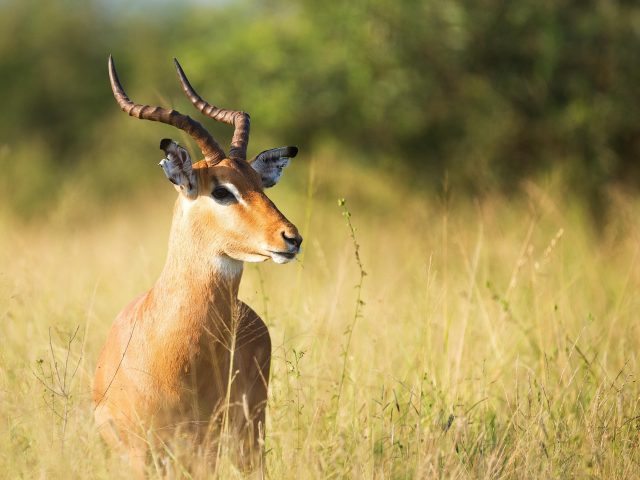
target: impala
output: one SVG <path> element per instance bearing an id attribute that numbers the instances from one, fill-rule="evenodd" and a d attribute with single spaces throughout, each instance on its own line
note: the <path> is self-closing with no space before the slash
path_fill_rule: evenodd
<path id="1" fill-rule="evenodd" d="M 98 360 L 93 387 L 95 420 L 104 439 L 115 448 L 124 449 L 134 469 L 143 474 L 153 448 L 168 451 L 177 443 L 187 441 L 191 449 L 214 461 L 220 454 L 221 434 L 233 439 L 232 457 L 244 469 L 262 468 L 264 427 L 271 354 L 270 338 L 266 325 L 253 310 L 237 298 L 244 262 L 259 262 L 270 259 L 277 263 L 292 261 L 299 251 L 302 239 L 294 225 L 288 221 L 264 193 L 263 189 L 276 184 L 289 160 L 297 154 L 297 147 L 284 147 L 264 151 L 250 161 L 246 160 L 250 118 L 247 113 L 218 108 L 205 102 L 192 88 L 177 60 L 175 64 L 182 89 L 195 107 L 208 117 L 234 125 L 235 129 L 228 156 L 207 130 L 193 119 L 174 110 L 133 103 L 124 93 L 111 55 L 108 62 L 110 81 L 115 99 L 122 110 L 136 118 L 161 122 L 181 129 L 193 138 L 205 158 L 193 164 L 188 151 L 169 138 L 159 143 L 166 156 L 159 164 L 178 192 L 173 212 L 166 263 L 153 287 L 126 306 L 115 319 Z"/>

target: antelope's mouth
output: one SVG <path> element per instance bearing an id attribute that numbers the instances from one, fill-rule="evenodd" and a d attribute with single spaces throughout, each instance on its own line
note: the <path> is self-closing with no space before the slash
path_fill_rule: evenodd
<path id="1" fill-rule="evenodd" d="M 297 256 L 298 251 L 296 250 L 295 252 L 279 251 L 269 251 L 271 255 L 272 260 L 276 263 L 280 264 L 287 263 L 293 260 Z"/>

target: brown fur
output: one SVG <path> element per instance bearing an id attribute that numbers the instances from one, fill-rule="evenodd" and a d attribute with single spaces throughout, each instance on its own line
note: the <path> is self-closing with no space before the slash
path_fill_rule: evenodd
<path id="1" fill-rule="evenodd" d="M 126 306 L 115 320 L 98 361 L 93 388 L 96 421 L 105 440 L 116 448 L 124 448 L 138 473 L 144 471 L 150 447 L 160 449 L 181 436 L 215 460 L 217 441 L 227 411 L 228 431 L 237 437 L 235 458 L 242 467 L 255 468 L 261 465 L 264 424 L 271 351 L 270 337 L 265 324 L 251 309 L 237 298 L 242 268 L 240 261 L 261 261 L 269 258 L 269 251 L 281 251 L 287 249 L 283 234 L 299 236 L 297 230 L 263 193 L 259 176 L 246 161 L 226 159 L 213 166 L 201 161 L 194 165 L 198 180 L 198 197 L 191 201 L 180 195 L 175 205 L 166 264 L 159 278 L 151 289 Z M 246 204 L 218 205 L 210 196 L 214 184 L 231 183 L 237 188 Z M 232 381 L 228 382 L 230 365 L 233 370 Z"/>

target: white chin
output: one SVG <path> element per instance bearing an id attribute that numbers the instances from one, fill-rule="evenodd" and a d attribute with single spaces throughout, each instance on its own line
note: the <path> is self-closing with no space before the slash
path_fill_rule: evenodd
<path id="1" fill-rule="evenodd" d="M 274 263 L 281 264 L 289 263 L 295 259 L 295 256 L 291 257 L 286 256 L 275 253 L 272 253 L 271 257 L 274 262 Z"/>
<path id="2" fill-rule="evenodd" d="M 255 263 L 263 262 L 269 259 L 270 257 L 266 255 L 258 254 L 248 254 L 244 253 L 242 254 L 232 256 L 234 257 L 229 256 L 234 259 L 242 262 Z"/>

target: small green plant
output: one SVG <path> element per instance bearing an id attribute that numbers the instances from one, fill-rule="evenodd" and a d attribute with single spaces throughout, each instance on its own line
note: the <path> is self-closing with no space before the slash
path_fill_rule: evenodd
<path id="1" fill-rule="evenodd" d="M 356 230 L 351 220 L 352 214 L 347 208 L 345 198 L 338 199 L 338 204 L 342 209 L 342 214 L 346 221 L 353 244 L 355 258 L 358 268 L 359 275 L 356 287 L 356 299 L 354 313 L 352 320 L 345 331 L 346 341 L 342 352 L 343 362 L 336 399 L 336 426 L 337 424 L 337 418 L 339 411 L 341 398 L 347 371 L 347 364 L 353 333 L 357 321 L 362 315 L 362 310 L 365 304 L 362 298 L 362 287 L 366 273 L 360 255 L 360 246 L 356 237 Z"/>

